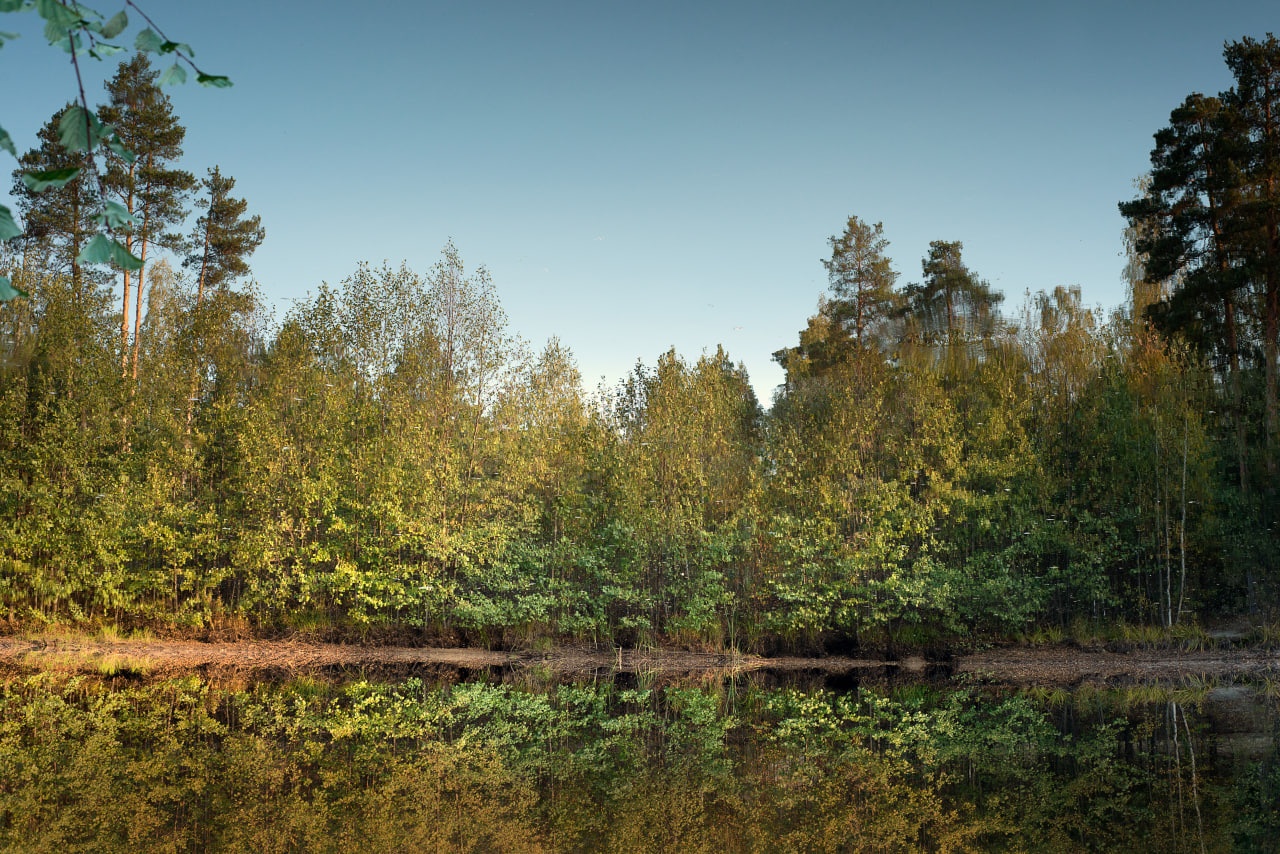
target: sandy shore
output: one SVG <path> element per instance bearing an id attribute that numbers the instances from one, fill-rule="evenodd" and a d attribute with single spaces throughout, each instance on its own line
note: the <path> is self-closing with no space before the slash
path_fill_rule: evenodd
<path id="1" fill-rule="evenodd" d="M 467 669 L 535 667 L 550 673 L 568 675 L 615 671 L 717 676 L 760 670 L 827 673 L 895 669 L 918 672 L 940 668 L 989 680 L 1022 684 L 1068 684 L 1122 680 L 1147 681 L 1190 677 L 1219 678 L 1280 676 L 1280 652 L 1258 649 L 1209 650 L 1203 651 L 1138 650 L 1130 652 L 1089 651 L 1064 647 L 1000 648 L 936 664 L 915 656 L 893 661 L 836 657 L 779 657 L 658 650 L 599 651 L 569 648 L 544 653 L 491 651 L 471 648 L 423 648 L 396 646 L 366 646 L 280 641 L 249 641 L 210 643 L 191 641 L 76 638 L 41 639 L 0 637 L 0 663 L 26 670 L 65 670 L 102 673 L 131 672 L 157 676 L 209 670 L 268 671 L 299 671 L 339 667 L 394 667 L 433 665 Z"/>

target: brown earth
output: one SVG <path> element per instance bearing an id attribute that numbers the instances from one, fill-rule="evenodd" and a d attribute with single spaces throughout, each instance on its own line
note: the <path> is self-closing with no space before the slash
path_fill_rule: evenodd
<path id="1" fill-rule="evenodd" d="M 683 652 L 675 650 L 627 650 L 608 652 L 567 647 L 550 652 L 501 652 L 470 648 L 421 648 L 398 646 L 367 646 L 263 640 L 218 643 L 166 640 L 105 640 L 94 638 L 34 638 L 0 637 L 0 664 L 24 670 L 64 670 L 95 673 L 131 673 L 160 676 L 194 672 L 287 672 L 334 668 L 390 668 L 433 665 L 463 669 L 505 668 L 536 668 L 552 674 L 569 676 L 611 671 L 711 677 L 761 670 L 830 673 L 891 668 L 912 672 L 941 669 L 993 681 L 1020 684 L 1068 685 L 1089 682 L 1176 680 L 1194 676 L 1212 679 L 1280 677 L 1280 653 L 1269 649 L 1240 649 L 1208 651 L 1142 650 L 1127 652 L 1089 651 L 1066 647 L 1002 648 L 960 657 L 950 662 L 928 662 L 918 656 L 895 661 L 831 657 L 792 657 L 766 658 L 752 655 Z"/>
<path id="2" fill-rule="evenodd" d="M 1141 649 L 1127 652 L 1089 651 L 1065 647 L 1041 647 L 1037 648 L 1002 648 L 959 658 L 955 663 L 956 671 L 996 681 L 1030 685 L 1068 685 L 1087 682 L 1144 682 L 1178 680 L 1194 677 L 1215 680 L 1238 678 L 1259 678 L 1280 676 L 1280 651 L 1256 648 L 1188 651 L 1161 649 Z"/>
<path id="3" fill-rule="evenodd" d="M 29 638 L 0 637 L 0 664 L 25 670 L 56 670 L 104 673 L 128 672 L 156 676 L 202 671 L 282 672 L 337 668 L 394 668 L 431 665 L 467 669 L 516 667 L 539 668 L 548 673 L 571 676 L 605 671 L 665 673 L 675 675 L 725 675 L 759 669 L 841 671 L 862 667 L 882 668 L 887 662 L 832 658 L 766 658 L 736 654 L 699 653 L 674 650 L 626 650 L 602 651 L 569 647 L 544 653 L 488 651 L 483 649 L 348 645 L 310 642 L 257 640 L 229 642 L 207 642 L 176 640 L 104 640 L 96 638 Z"/>

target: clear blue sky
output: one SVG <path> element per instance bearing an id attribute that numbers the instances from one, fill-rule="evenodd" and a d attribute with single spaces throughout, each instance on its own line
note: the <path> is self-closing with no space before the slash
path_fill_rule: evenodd
<path id="1" fill-rule="evenodd" d="M 849 214 L 883 223 L 901 283 L 918 279 L 929 240 L 961 240 L 969 266 L 1008 295 L 1007 310 L 1017 311 L 1025 291 L 1079 284 L 1088 302 L 1111 309 L 1124 299 L 1121 219 L 1115 207 L 1147 167 L 1152 135 L 1188 92 L 1219 92 L 1232 82 L 1220 56 L 1224 41 L 1280 30 L 1280 6 L 1268 2 L 912 2 L 372 2 L 366 3 L 138 0 L 170 38 L 191 43 L 204 70 L 232 76 L 236 87 L 223 92 L 190 85 L 169 90 L 188 133 L 184 166 L 199 174 L 218 163 L 266 226 L 268 238 L 253 260 L 254 274 L 281 316 L 292 299 L 349 276 L 359 261 L 407 263 L 425 274 L 451 237 L 469 266 L 489 267 L 514 331 L 537 347 L 554 334 L 575 353 L 589 389 L 674 346 L 689 359 L 720 344 L 746 365 L 764 404 L 782 376 L 770 353 L 793 343 L 827 283 L 820 261 Z M 36 130 L 75 90 L 66 56 L 46 47 L 30 14 L 0 16 L 0 28 L 24 34 L 0 49 L 0 121 L 21 151 L 34 145 Z M 89 97 L 99 100 L 110 67 L 90 62 Z M 108 15 L 115 6 L 89 1 Z"/>

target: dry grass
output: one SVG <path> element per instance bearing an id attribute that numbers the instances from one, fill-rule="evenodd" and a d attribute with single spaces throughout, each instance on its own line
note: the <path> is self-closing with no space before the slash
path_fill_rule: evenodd
<path id="1" fill-rule="evenodd" d="M 1250 634 L 1250 640 L 1256 644 L 1267 647 L 1275 647 L 1280 646 L 1280 623 L 1268 621 L 1256 626 Z"/>
<path id="2" fill-rule="evenodd" d="M 1084 683 L 1070 690 L 1061 686 L 1036 686 L 1025 689 L 1024 694 L 1039 705 L 1050 708 L 1071 707 L 1079 711 L 1092 711 L 1103 710 L 1109 713 L 1127 714 L 1154 706 L 1175 703 L 1182 706 L 1199 707 L 1213 690 L 1223 684 L 1220 679 L 1189 674 L 1179 679 L 1144 682 L 1121 686 L 1112 686 Z"/>
<path id="3" fill-rule="evenodd" d="M 107 677 L 123 675 L 147 676 L 153 668 L 148 659 L 134 655 L 91 649 L 60 648 L 56 651 L 35 650 L 21 654 L 18 659 L 23 666 L 39 670 L 93 673 Z"/>

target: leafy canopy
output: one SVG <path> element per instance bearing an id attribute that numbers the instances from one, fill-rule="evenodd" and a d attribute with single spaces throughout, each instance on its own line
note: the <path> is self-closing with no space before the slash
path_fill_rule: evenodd
<path id="1" fill-rule="evenodd" d="M 129 51 L 114 42 L 128 30 L 130 9 L 147 24 L 134 39 L 133 50 L 173 58 L 173 64 L 160 76 L 159 85 L 186 82 L 188 68 L 195 73 L 198 84 L 223 89 L 233 85 L 227 76 L 207 74 L 194 63 L 194 51 L 188 44 L 169 39 L 132 0 L 125 0 L 124 8 L 110 17 L 72 0 L 0 0 L 0 14 L 34 12 L 44 23 L 43 34 L 50 46 L 60 48 L 69 55 L 76 79 L 79 100 L 63 114 L 58 129 L 59 144 L 68 152 L 85 154 L 85 165 L 44 171 L 28 170 L 22 174 L 23 183 L 32 193 L 61 188 L 87 170 L 95 178 L 97 210 L 92 216 L 101 229 L 76 259 L 87 264 L 112 263 L 124 269 L 141 269 L 142 263 L 115 235 L 129 232 L 136 223 L 112 206 L 102 186 L 97 157 L 102 148 L 131 163 L 135 155 L 123 144 L 114 127 L 101 121 L 87 103 L 79 60 L 85 56 L 98 60 Z M 0 243 L 23 234 L 8 207 L 0 204 Z M 28 295 L 0 275 L 0 302 Z M 0 126 L 0 147 L 16 158 L 18 153 L 10 135 Z M 0 46 L 19 35 L 0 30 Z"/>

